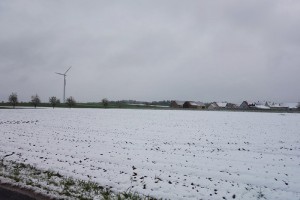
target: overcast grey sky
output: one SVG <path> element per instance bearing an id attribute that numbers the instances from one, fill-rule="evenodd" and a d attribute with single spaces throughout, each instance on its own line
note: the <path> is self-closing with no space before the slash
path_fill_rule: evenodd
<path id="1" fill-rule="evenodd" d="M 269 100 L 280 102 L 300 102 L 300 0 L 293 0 L 233 0 L 198 1 L 164 0 L 146 0 L 142 1 L 124 0 L 103 1 L 97 0 L 82 1 L 74 0 L 0 0 L 0 101 L 7 101 L 9 94 L 16 91 L 21 101 L 29 101 L 31 96 L 37 93 L 44 102 L 51 96 L 56 96 L 62 99 L 63 89 L 63 77 L 55 74 L 55 72 L 63 72 L 72 66 L 67 78 L 67 96 L 74 96 L 76 100 L 83 102 L 90 101 L 100 101 L 105 97 L 111 100 L 131 99 L 142 100 L 198 100 L 206 102 L 215 101 Z"/>

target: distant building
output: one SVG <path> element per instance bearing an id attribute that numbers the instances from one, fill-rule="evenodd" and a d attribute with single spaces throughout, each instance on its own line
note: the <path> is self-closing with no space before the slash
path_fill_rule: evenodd
<path id="1" fill-rule="evenodd" d="M 271 108 L 269 109 L 276 110 L 280 110 L 282 111 L 287 110 L 285 111 L 290 110 L 297 110 L 298 108 L 298 103 L 274 103 L 274 102 L 272 103 L 266 102 L 266 106 L 267 105 Z"/>
<path id="2" fill-rule="evenodd" d="M 208 107 L 209 110 L 216 110 L 225 109 L 228 103 L 224 102 L 220 103 L 221 102 L 215 102 L 211 103 Z"/>
<path id="3" fill-rule="evenodd" d="M 233 103 L 221 102 L 215 102 L 211 103 L 208 107 L 208 110 L 219 110 L 234 109 L 238 109 L 239 107 L 239 106 Z"/>
<path id="4" fill-rule="evenodd" d="M 249 109 L 250 107 L 249 108 L 249 103 L 247 101 L 243 101 L 239 107 L 241 109 Z"/>
<path id="5" fill-rule="evenodd" d="M 274 103 L 267 102 L 266 101 L 265 106 L 267 106 L 272 110 L 288 110 L 289 108 L 289 107 L 281 103 L 276 103 L 272 102 Z"/>
<path id="6" fill-rule="evenodd" d="M 206 105 L 202 102 L 198 101 L 195 103 L 198 105 L 198 109 L 206 109 Z"/>
<path id="7" fill-rule="evenodd" d="M 198 109 L 205 109 L 206 107 L 204 103 L 197 101 L 199 102 L 191 101 L 186 101 L 185 103 L 184 101 L 183 108 Z"/>
<path id="8" fill-rule="evenodd" d="M 283 103 L 284 106 L 288 107 L 289 110 L 300 110 L 300 103 Z"/>
<path id="9" fill-rule="evenodd" d="M 222 109 L 223 107 L 223 109 L 226 108 L 227 102 L 219 102 L 215 104 L 219 105 L 217 106 Z"/>
<path id="10" fill-rule="evenodd" d="M 246 101 L 243 101 L 239 107 L 241 109 L 249 109 L 254 107 L 256 105 L 254 103 Z"/>
<path id="11" fill-rule="evenodd" d="M 227 103 L 225 108 L 228 109 L 235 109 L 239 108 L 239 106 L 233 103 Z"/>
<path id="12" fill-rule="evenodd" d="M 208 110 L 218 110 L 219 108 L 219 107 L 216 102 L 211 103 L 208 107 Z"/>
<path id="13" fill-rule="evenodd" d="M 241 109 L 245 109 L 260 110 L 266 110 L 270 109 L 270 107 L 263 103 L 258 101 L 259 102 L 255 102 L 243 101 L 241 105 L 238 107 Z"/>
<path id="14" fill-rule="evenodd" d="M 170 107 L 175 108 L 183 108 L 183 104 L 186 102 L 182 101 L 179 101 L 173 100 L 175 101 L 171 101 Z"/>
<path id="15" fill-rule="evenodd" d="M 254 104 L 256 105 L 252 108 L 255 109 L 259 109 L 268 110 L 271 108 L 262 104 Z"/>

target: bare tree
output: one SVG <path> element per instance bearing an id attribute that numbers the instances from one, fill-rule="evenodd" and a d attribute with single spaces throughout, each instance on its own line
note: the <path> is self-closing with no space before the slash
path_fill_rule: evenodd
<path id="1" fill-rule="evenodd" d="M 13 108 L 15 108 L 15 107 L 18 102 L 18 98 L 16 93 L 12 93 L 9 97 L 9 103 L 12 104 Z"/>
<path id="2" fill-rule="evenodd" d="M 76 101 L 75 100 L 71 95 L 70 97 L 66 99 L 66 103 L 69 107 L 70 108 L 74 106 L 75 104 L 76 106 Z"/>
<path id="3" fill-rule="evenodd" d="M 54 107 L 58 104 L 60 104 L 60 100 L 58 99 L 54 96 L 53 96 L 49 98 L 49 102 L 53 108 L 54 110 Z"/>
<path id="4" fill-rule="evenodd" d="M 104 107 L 105 108 L 109 107 L 108 106 L 109 101 L 107 100 L 109 99 L 106 98 L 102 99 L 102 104 Z"/>
<path id="5" fill-rule="evenodd" d="M 36 95 L 31 96 L 31 102 L 34 106 L 36 108 L 39 103 L 40 105 L 40 101 L 41 102 L 39 97 L 36 93 Z"/>

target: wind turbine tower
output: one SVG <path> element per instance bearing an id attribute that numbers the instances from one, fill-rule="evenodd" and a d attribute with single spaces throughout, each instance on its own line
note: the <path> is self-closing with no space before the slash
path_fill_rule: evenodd
<path id="1" fill-rule="evenodd" d="M 63 101 L 65 104 L 65 96 L 66 82 L 66 75 L 68 71 L 69 71 L 71 67 L 68 68 L 68 69 L 64 74 L 55 72 L 56 74 L 64 76 L 64 84 L 63 97 Z"/>

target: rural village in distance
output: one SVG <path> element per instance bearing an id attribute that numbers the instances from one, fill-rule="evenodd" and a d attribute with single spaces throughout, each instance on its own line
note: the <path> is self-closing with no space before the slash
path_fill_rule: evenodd
<path id="1" fill-rule="evenodd" d="M 77 103 L 74 97 L 71 96 L 61 103 L 59 98 L 53 97 L 49 97 L 49 102 L 45 103 L 41 102 L 40 97 L 36 94 L 31 97 L 31 101 L 27 102 L 18 102 L 18 96 L 16 93 L 12 93 L 9 97 L 7 102 L 0 102 L 0 108 L 8 108 L 12 107 L 14 108 L 19 105 L 20 107 L 24 106 L 28 108 L 32 106 L 37 107 L 66 107 L 73 108 L 71 107 L 96 108 L 145 108 L 176 109 L 205 110 L 212 110 L 245 111 L 263 111 L 270 112 L 274 111 L 287 112 L 295 112 L 300 111 L 300 102 L 290 103 L 277 103 L 269 101 L 244 101 L 241 103 L 218 102 L 204 103 L 200 101 L 177 101 L 179 100 L 155 101 L 149 102 L 132 100 L 110 101 L 106 98 L 99 102 Z"/>

